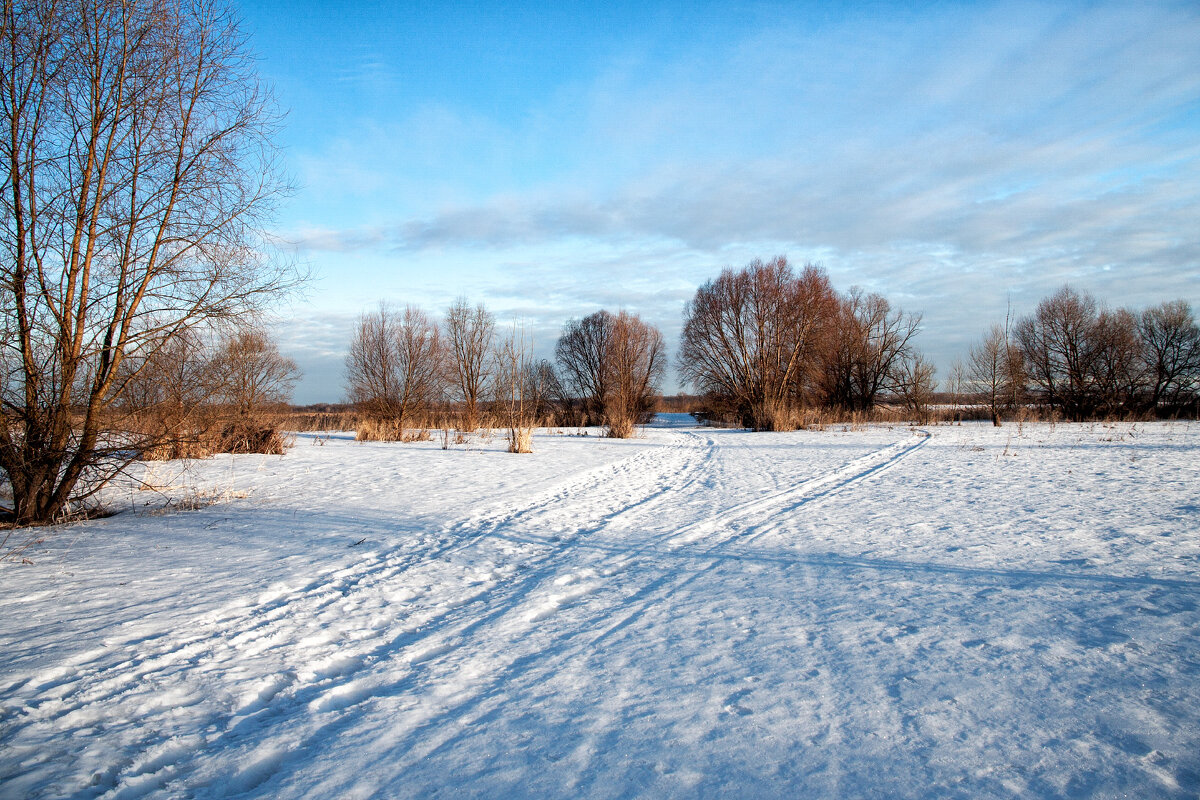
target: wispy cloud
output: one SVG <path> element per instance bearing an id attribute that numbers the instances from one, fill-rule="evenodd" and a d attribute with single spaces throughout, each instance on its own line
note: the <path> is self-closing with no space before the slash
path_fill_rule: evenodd
<path id="1" fill-rule="evenodd" d="M 1200 283 L 1200 113 L 1200 10 L 1191 5 L 1007 6 L 948 8 L 943 13 L 836 22 L 820 27 L 795 22 L 743 32 L 715 49 L 679 50 L 667 64 L 631 55 L 587 83 L 562 87 L 515 122 L 425 108 L 357 143 L 343 142 L 331 158 L 359 175 L 337 178 L 375 198 L 397 186 L 395 204 L 380 203 L 361 224 L 300 227 L 285 236 L 298 250 L 322 257 L 359 253 L 430 263 L 443 256 L 448 280 L 465 260 L 490 265 L 480 290 L 508 307 L 525 309 L 547 329 L 596 306 L 633 305 L 667 329 L 676 327 L 683 298 L 724 265 L 785 250 L 796 260 L 822 260 L 840 284 L 863 283 L 925 313 L 935 355 L 968 340 L 1010 301 L 1028 302 L 1068 280 L 1119 302 L 1139 304 L 1181 295 L 1197 302 Z M 378 171 L 362 167 L 384 140 L 395 144 Z"/>

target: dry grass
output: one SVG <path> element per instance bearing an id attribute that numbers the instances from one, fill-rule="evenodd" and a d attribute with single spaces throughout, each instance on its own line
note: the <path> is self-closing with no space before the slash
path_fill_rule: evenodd
<path id="1" fill-rule="evenodd" d="M 219 453 L 281 455 L 292 446 L 294 438 L 282 430 L 274 416 L 265 416 L 223 422 L 213 420 L 202 426 L 190 426 L 186 429 L 149 435 L 150 444 L 141 449 L 140 461 L 159 461 L 185 459 L 204 459 Z"/>
<path id="2" fill-rule="evenodd" d="M 359 422 L 359 414 L 350 409 L 336 411 L 322 412 L 288 412 L 279 414 L 277 418 L 279 426 L 283 430 L 299 432 L 342 431 L 356 430 Z"/>
<path id="3" fill-rule="evenodd" d="M 532 453 L 533 428 L 529 427 L 516 427 L 509 429 L 508 435 L 508 452 L 513 453 Z"/>
<path id="4" fill-rule="evenodd" d="M 634 418 L 630 415 L 621 414 L 623 415 L 613 415 L 608 418 L 605 433 L 608 438 L 614 438 L 625 439 L 630 438 L 634 435 L 635 429 Z"/>
<path id="5" fill-rule="evenodd" d="M 356 440 L 366 442 L 374 441 L 383 442 L 399 442 L 432 441 L 433 437 L 429 429 L 425 427 L 412 427 L 401 425 L 398 420 L 364 418 L 359 420 L 356 429 Z"/>

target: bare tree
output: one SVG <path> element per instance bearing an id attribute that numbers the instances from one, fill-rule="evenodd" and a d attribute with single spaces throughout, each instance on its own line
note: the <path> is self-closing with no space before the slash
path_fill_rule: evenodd
<path id="1" fill-rule="evenodd" d="M 525 386 L 525 394 L 532 418 L 542 424 L 553 424 L 553 418 L 556 412 L 563 404 L 567 398 L 553 363 L 546 359 L 539 359 L 529 364 L 526 371 Z"/>
<path id="2" fill-rule="evenodd" d="M 865 411 L 874 406 L 881 394 L 905 395 L 907 380 L 914 375 L 914 360 L 919 358 L 912 339 L 920 329 L 921 318 L 919 314 L 905 314 L 899 309 L 893 309 L 887 299 L 877 294 L 865 294 L 854 288 L 842 302 L 832 346 L 827 349 L 823 378 L 826 403 L 850 410 Z"/>
<path id="3" fill-rule="evenodd" d="M 921 354 L 916 354 L 903 360 L 898 370 L 895 386 L 898 394 L 918 422 L 925 423 L 930 421 L 933 396 L 936 389 L 936 367 Z"/>
<path id="4" fill-rule="evenodd" d="M 361 316 L 346 361 L 348 394 L 351 401 L 376 418 L 396 422 L 400 436 L 415 411 L 431 406 L 441 392 L 443 376 L 443 351 L 437 325 L 420 309 L 410 305 L 400 312 L 382 303 L 378 311 Z"/>
<path id="5" fill-rule="evenodd" d="M 810 384 L 826 347 L 838 310 L 838 300 L 823 270 L 808 264 L 797 277 L 784 257 L 778 257 L 767 263 L 755 260 L 739 271 L 725 269 L 718 278 L 703 285 L 685 308 L 685 323 L 681 338 L 679 359 L 682 378 L 737 413 L 750 426 L 761 429 L 787 428 L 790 408 L 807 403 Z"/>
<path id="6" fill-rule="evenodd" d="M 253 310 L 296 277 L 265 257 L 261 228 L 282 188 L 270 139 L 278 119 L 258 81 L 233 11 L 219 2 L 188 3 L 172 0 L 6 2 L 0 12 L 0 164 L 0 238 L 5 257 L 0 268 L 0 312 L 3 316 L 0 463 L 14 494 L 13 517 L 21 524 L 56 519 L 70 503 L 83 502 L 123 465 L 129 439 L 105 427 L 120 399 L 126 355 L 137 352 L 143 364 L 188 330 Z"/>
<path id="7" fill-rule="evenodd" d="M 1141 342 L 1146 388 L 1145 407 L 1155 413 L 1176 413 L 1189 403 L 1193 403 L 1200 388 L 1200 327 L 1196 323 L 1189 305 L 1180 299 L 1148 309 L 1142 313 L 1138 323 Z"/>
<path id="8" fill-rule="evenodd" d="M 1132 413 L 1144 378 L 1141 341 L 1139 337 L 1137 317 L 1125 308 L 1113 311 L 1105 310 L 1100 312 L 1091 331 L 1089 344 L 1094 354 L 1091 360 L 1090 388 L 1094 395 L 1097 413 L 1113 416 Z"/>
<path id="9" fill-rule="evenodd" d="M 465 298 L 460 298 L 448 309 L 445 321 L 446 344 L 449 355 L 446 362 L 450 381 L 464 405 L 464 428 L 472 432 L 478 427 L 479 419 L 478 405 L 485 392 L 488 378 L 495 324 L 493 315 L 481 304 L 472 308 Z"/>
<path id="10" fill-rule="evenodd" d="M 586 423 L 607 425 L 610 437 L 623 438 L 631 436 L 635 425 L 653 407 L 653 400 L 665 370 L 665 349 L 660 332 L 633 314 L 623 311 L 616 315 L 602 310 L 580 320 L 568 322 L 557 343 L 556 357 L 568 388 L 582 403 Z"/>
<path id="11" fill-rule="evenodd" d="M 508 448 L 509 453 L 532 453 L 533 420 L 531 399 L 527 394 L 530 387 L 528 379 L 531 362 L 530 347 L 523 330 L 514 326 L 512 332 L 501 341 L 494 354 L 495 370 L 495 400 L 496 408 L 507 430 Z"/>
<path id="12" fill-rule="evenodd" d="M 1000 428 L 1003 415 L 1015 406 L 1021 394 L 1024 381 L 1023 364 L 1020 353 L 1009 338 L 1004 328 L 999 325 L 993 325 L 980 344 L 970 350 L 968 368 L 969 384 L 974 393 L 981 397 L 988 408 L 993 425 Z"/>
<path id="13" fill-rule="evenodd" d="M 105 414 L 111 419 L 105 428 L 137 431 L 129 440 L 143 460 L 161 460 L 205 456 L 211 453 L 209 443 L 217 422 L 211 405 L 224 385 L 213 338 L 199 331 L 190 330 L 173 337 L 163 345 L 150 348 L 144 353 L 129 353 L 123 361 L 118 380 L 120 401 Z"/>
<path id="14" fill-rule="evenodd" d="M 968 399 L 968 395 L 970 388 L 970 382 L 968 368 L 957 358 L 952 364 L 948 375 L 945 381 L 945 391 L 949 394 L 954 418 L 955 421 L 961 421 L 962 414 L 961 410 L 964 404 Z"/>
<path id="15" fill-rule="evenodd" d="M 616 438 L 627 438 L 633 434 L 635 424 L 647 421 L 652 411 L 659 384 L 664 374 L 666 360 L 664 343 L 660 332 L 634 315 L 622 311 L 612 319 L 612 330 L 605 359 L 608 393 L 604 400 L 605 418 L 609 436 Z"/>
<path id="16" fill-rule="evenodd" d="M 610 374 L 606 365 L 614 319 L 609 312 L 601 310 L 579 320 L 571 320 L 565 325 L 556 345 L 556 361 L 560 369 L 563 382 L 568 391 L 582 403 L 585 424 L 597 424 L 603 421 L 605 399 L 608 395 Z"/>
<path id="17" fill-rule="evenodd" d="M 221 398 L 241 418 L 248 419 L 259 414 L 266 408 L 288 402 L 295 384 L 301 376 L 300 370 L 294 361 L 280 353 L 278 346 L 267 332 L 257 326 L 243 326 L 230 333 L 223 341 L 216 362 L 221 378 Z"/>
<path id="18" fill-rule="evenodd" d="M 1094 362 L 1097 355 L 1094 333 L 1099 314 L 1098 304 L 1090 295 L 1078 293 L 1067 285 L 1039 304 L 1034 314 L 1021 320 L 1017 326 L 1015 336 L 1024 358 L 1030 381 L 1041 393 L 1043 400 L 1052 407 L 1060 409 L 1072 420 L 1083 420 L 1094 413 L 1098 405 L 1096 393 L 1093 388 Z"/>

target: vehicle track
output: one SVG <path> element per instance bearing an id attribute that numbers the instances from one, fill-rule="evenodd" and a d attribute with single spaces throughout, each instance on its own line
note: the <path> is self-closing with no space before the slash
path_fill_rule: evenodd
<path id="1" fill-rule="evenodd" d="M 224 687 L 229 697 L 242 696 L 223 712 L 214 712 L 210 722 L 224 728 L 223 736 L 237 736 L 246 715 L 270 715 L 273 709 L 283 718 L 295 707 L 345 707 L 355 694 L 345 688 L 364 667 L 406 655 L 410 664 L 432 659 L 445 648 L 425 640 L 454 626 L 469 634 L 516 603 L 544 574 L 540 566 L 552 561 L 590 528 L 577 526 L 569 536 L 550 536 L 536 542 L 537 552 L 526 552 L 512 581 L 479 581 L 478 588 L 448 599 L 434 592 L 427 603 L 411 608 L 407 619 L 386 629 L 383 639 L 322 649 L 296 629 L 318 628 L 359 596 L 382 591 L 424 567 L 494 539 L 495 532 L 513 525 L 562 527 L 580 522 L 560 508 L 570 496 L 622 490 L 599 508 L 614 516 L 635 508 L 648 509 L 668 496 L 679 477 L 686 483 L 707 461 L 713 442 L 690 432 L 672 432 L 673 442 L 666 448 L 645 451 L 563 482 L 515 510 L 500 505 L 455 524 L 432 551 L 405 554 L 400 548 L 372 555 L 292 590 L 281 591 L 253 605 L 248 601 L 217 611 L 201 621 L 201 631 L 181 635 L 166 631 L 129 638 L 101 651 L 89 652 L 43 676 L 30 676 L 11 682 L 0 696 L 0 709 L 5 709 L 0 745 L 15 746 L 32 727 L 62 733 L 85 730 L 92 720 L 88 709 L 122 702 L 146 685 L 187 683 L 191 673 L 222 673 L 221 662 L 233 652 L 244 658 L 290 647 L 297 652 L 282 662 L 301 663 L 318 658 L 312 669 L 283 669 L 256 677 L 252 686 Z M 140 768 L 135 757 L 100 779 L 84 793 L 93 796 L 118 786 Z M 151 718 L 164 709 L 134 709 L 122 716 Z M 480 602 L 500 607 L 475 620 Z M 150 766 L 162 771 L 161 759 L 151 759 Z M 591 526 L 603 527 L 605 516 Z M 239 684 L 231 675 L 224 683 Z"/>
<path id="2" fill-rule="evenodd" d="M 297 588 L 225 608 L 200 621 L 200 630 L 180 635 L 168 631 L 126 639 L 104 652 L 87 654 L 48 675 L 11 683 L 0 695 L 0 708 L 6 708 L 0 746 L 33 745 L 37 732 L 74 733 L 77 747 L 85 747 L 96 709 L 105 708 L 153 733 L 79 794 L 132 796 L 171 786 L 202 790 L 204 779 L 190 782 L 196 750 L 163 747 L 175 735 L 167 714 L 182 702 L 207 705 L 207 750 L 251 752 L 263 727 L 297 723 L 298 709 L 324 717 L 300 737 L 312 741 L 349 722 L 340 711 L 380 697 L 427 696 L 466 669 L 481 676 L 478 689 L 412 726 L 408 750 L 423 751 L 445 738 L 439 723 L 468 716 L 508 678 L 551 653 L 568 654 L 599 646 L 629 627 L 665 595 L 683 590 L 720 561 L 712 557 L 733 543 L 749 544 L 771 528 L 771 517 L 841 491 L 896 464 L 925 441 L 894 443 L 788 489 L 736 505 L 678 529 L 660 511 L 709 474 L 716 444 L 710 434 L 672 430 L 672 443 L 584 473 L 561 483 L 515 510 L 499 505 L 448 526 L 432 552 L 405 552 L 402 546 L 375 553 Z M 509 558 L 515 570 L 459 587 L 451 596 L 435 591 L 406 605 L 407 616 L 388 625 L 355 629 L 363 638 L 338 643 L 315 634 L 346 614 L 379 612 L 389 587 L 407 585 L 432 564 L 451 561 L 470 550 L 519 547 L 518 551 L 492 553 L 495 562 Z M 631 571 L 641 561 L 663 557 L 696 561 L 684 574 L 668 571 L 638 588 L 622 582 L 615 596 L 604 584 Z M 531 650 L 525 632 L 567 607 L 583 620 Z M 455 656 L 459 646 L 483 634 L 494 641 L 466 663 Z M 254 657 L 263 669 L 247 677 L 227 673 L 223 661 L 243 662 Z M 216 685 L 225 694 L 220 704 L 196 695 L 197 688 Z M 587 495 L 589 516 L 581 520 L 569 500 Z M 158 706 L 146 703 L 145 686 L 155 687 L 168 701 Z M 633 530 L 650 533 L 630 543 L 612 535 Z M 563 573 L 569 550 L 574 556 L 573 570 Z M 595 593 L 617 604 L 589 602 Z"/>
<path id="3" fill-rule="evenodd" d="M 402 685 L 377 685 L 370 696 L 434 695 L 439 685 L 464 683 L 456 676 L 466 673 L 474 676 L 475 689 L 433 714 L 428 714 L 412 722 L 409 736 L 396 745 L 395 756 L 411 764 L 449 745 L 452 739 L 470 726 L 472 716 L 485 714 L 502 694 L 501 687 L 550 655 L 563 660 L 605 648 L 649 609 L 660 606 L 668 596 L 682 592 L 721 563 L 720 555 L 734 544 L 747 545 L 778 526 L 773 516 L 831 496 L 892 467 L 924 445 L 928 435 L 923 433 L 916 442 L 899 442 L 877 450 L 791 488 L 729 508 L 684 530 L 688 539 L 680 542 L 678 529 L 661 532 L 631 549 L 621 549 L 583 536 L 575 545 L 575 551 L 592 551 L 594 559 L 573 570 L 586 578 L 628 574 L 655 574 L 655 569 L 635 569 L 636 563 L 662 558 L 689 561 L 688 569 L 660 571 L 655 579 L 625 594 L 615 593 L 616 607 L 600 602 L 574 605 L 574 601 L 592 596 L 591 590 L 571 595 L 572 583 L 555 585 L 565 605 L 575 610 L 571 623 L 547 639 L 531 645 L 527 630 L 545 618 L 526 607 L 498 607 L 465 629 L 448 632 L 438 655 L 453 653 L 470 634 L 487 629 L 501 634 L 486 647 L 473 649 L 477 655 L 465 662 L 450 660 L 431 664 L 423 673 L 407 676 Z M 747 521 L 738 535 L 694 536 L 697 532 L 725 534 L 721 529 L 736 521 Z M 313 742 L 329 736 L 330 730 L 320 729 L 310 734 Z M 628 518 L 615 514 L 609 524 L 628 524 Z M 535 583 L 546 584 L 551 577 L 549 569 Z M 684 547 L 700 542 L 701 548 Z"/>

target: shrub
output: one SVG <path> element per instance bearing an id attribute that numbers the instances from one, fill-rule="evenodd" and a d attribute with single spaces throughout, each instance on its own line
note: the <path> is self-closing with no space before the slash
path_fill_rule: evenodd
<path id="1" fill-rule="evenodd" d="M 508 453 L 533 453 L 532 442 L 533 429 L 529 427 L 517 427 L 509 429 L 508 435 Z"/>
<path id="2" fill-rule="evenodd" d="M 382 419 L 366 417 L 359 421 L 356 430 L 356 441 L 406 442 L 423 441 L 432 441 L 432 434 L 425 427 L 409 428 L 402 425 L 399 420 L 391 419 Z"/>

